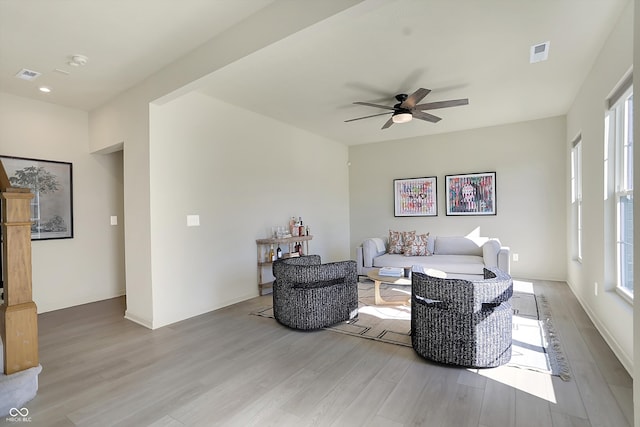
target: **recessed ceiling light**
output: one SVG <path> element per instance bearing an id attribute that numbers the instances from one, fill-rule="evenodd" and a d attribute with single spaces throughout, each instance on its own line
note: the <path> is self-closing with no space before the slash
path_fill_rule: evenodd
<path id="1" fill-rule="evenodd" d="M 51 91 L 52 90 L 48 87 L 44 86 L 41 86 L 37 89 L 40 89 L 38 90 L 44 93 L 50 93 Z"/>

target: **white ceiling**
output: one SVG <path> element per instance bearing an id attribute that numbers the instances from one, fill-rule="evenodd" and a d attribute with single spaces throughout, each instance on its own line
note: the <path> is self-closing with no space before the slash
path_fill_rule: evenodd
<path id="1" fill-rule="evenodd" d="M 271 0 L 73 0 L 0 0 L 0 91 L 89 111 L 143 80 L 271 2 Z M 42 76 L 31 83 L 14 77 L 23 68 L 41 72 Z M 89 58 L 88 64 L 82 67 L 71 67 L 68 62 L 73 54 L 82 54 Z M 36 90 L 41 85 L 52 87 L 52 93 L 45 95 Z M 68 71 L 69 76 L 54 70 Z"/>
<path id="2" fill-rule="evenodd" d="M 200 81 L 202 93 L 347 144 L 366 143 L 460 130 L 560 115 L 566 113 L 603 44 L 629 0 L 365 0 L 355 6 L 304 29 L 216 71 Z M 29 0 L 0 0 L 0 91 L 90 111 L 272 2 L 265 0 Z M 371 107 L 352 105 L 353 100 L 393 105 L 395 93 L 413 93 L 419 86 L 433 90 L 422 102 L 469 97 L 468 106 L 429 111 L 444 119 L 435 124 L 418 120 L 380 130 L 388 115 L 347 123 L 343 120 L 384 112 Z M 550 40 L 549 60 L 530 65 L 529 46 Z M 26 82 L 13 77 L 23 67 L 44 73 L 36 82 Z M 71 67 L 65 62 L 76 52 L 90 57 L 85 67 Z M 54 92 L 45 96 L 35 89 L 40 84 L 51 86 Z M 69 71 L 67 76 L 54 69 Z"/>

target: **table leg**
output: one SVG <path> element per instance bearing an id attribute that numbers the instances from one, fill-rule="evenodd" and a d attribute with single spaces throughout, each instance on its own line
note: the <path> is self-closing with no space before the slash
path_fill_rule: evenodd
<path id="1" fill-rule="evenodd" d="M 378 280 L 374 280 L 374 304 L 377 305 L 395 305 L 393 306 L 402 305 L 410 305 L 410 299 L 405 303 L 394 301 L 387 301 L 382 298 L 380 292 L 380 286 L 382 282 L 382 281 Z"/>
<path id="2" fill-rule="evenodd" d="M 380 286 L 382 282 L 378 280 L 374 280 L 374 303 L 377 305 L 397 305 L 397 303 L 395 302 L 390 302 L 383 299 L 380 294 Z"/>

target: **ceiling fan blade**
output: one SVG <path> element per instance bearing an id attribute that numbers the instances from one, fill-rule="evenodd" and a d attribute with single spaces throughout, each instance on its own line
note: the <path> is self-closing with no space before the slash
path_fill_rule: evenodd
<path id="1" fill-rule="evenodd" d="M 420 111 L 412 111 L 412 114 L 413 118 L 419 119 L 427 121 L 434 123 L 436 123 L 441 120 L 441 118 L 431 114 Z"/>
<path id="2" fill-rule="evenodd" d="M 457 99 L 455 100 L 441 101 L 415 105 L 413 108 L 415 110 L 425 110 L 445 108 L 457 106 L 468 105 L 469 102 L 468 99 Z"/>
<path id="3" fill-rule="evenodd" d="M 402 108 L 411 109 L 427 95 L 431 92 L 429 89 L 420 88 L 409 96 L 407 98 L 400 106 Z"/>
<path id="4" fill-rule="evenodd" d="M 383 125 L 381 129 L 385 129 L 390 127 L 390 126 L 394 124 L 393 119 L 393 117 L 392 117 Z"/>
<path id="5" fill-rule="evenodd" d="M 379 116 L 384 115 L 392 114 L 392 112 L 384 112 L 386 113 L 381 113 L 367 116 L 356 118 L 343 121 L 346 122 L 350 122 L 368 118 L 375 117 Z"/>
<path id="6" fill-rule="evenodd" d="M 394 107 L 387 106 L 383 105 L 376 104 L 365 102 L 354 102 L 353 104 L 369 106 L 379 108 L 387 109 L 391 110 L 395 110 Z"/>

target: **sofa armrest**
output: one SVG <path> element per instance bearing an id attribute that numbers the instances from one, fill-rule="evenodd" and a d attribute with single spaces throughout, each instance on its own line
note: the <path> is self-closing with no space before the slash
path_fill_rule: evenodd
<path id="1" fill-rule="evenodd" d="M 497 268 L 510 275 L 510 248 L 502 245 L 498 239 L 490 239 L 482 245 L 484 265 L 488 268 Z"/>
<path id="2" fill-rule="evenodd" d="M 356 253 L 357 271 L 357 275 L 360 276 L 362 275 L 366 275 L 363 268 L 364 266 L 363 249 L 362 246 L 360 246 L 356 248 Z"/>
<path id="3" fill-rule="evenodd" d="M 508 274 L 510 274 L 510 248 L 502 245 L 498 253 L 498 263 L 497 267 Z"/>
<path id="4" fill-rule="evenodd" d="M 363 264 L 364 267 L 372 267 L 374 258 L 383 254 L 386 252 L 386 246 L 384 240 L 381 238 L 367 238 L 362 242 Z"/>
<path id="5" fill-rule="evenodd" d="M 498 267 L 498 255 L 500 251 L 501 246 L 500 242 L 496 239 L 490 239 L 485 242 L 482 246 L 483 260 L 486 268 L 494 268 Z"/>

